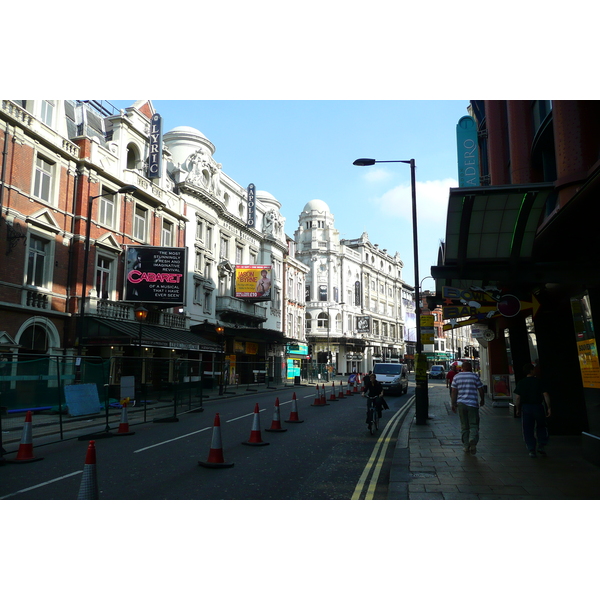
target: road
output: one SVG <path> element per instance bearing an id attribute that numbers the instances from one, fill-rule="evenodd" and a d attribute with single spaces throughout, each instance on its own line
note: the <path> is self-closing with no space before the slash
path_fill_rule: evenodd
<path id="1" fill-rule="evenodd" d="M 400 397 L 386 397 L 390 410 L 384 411 L 378 435 L 370 436 L 365 423 L 365 399 L 358 394 L 329 402 L 327 406 L 314 406 L 315 388 L 298 387 L 252 395 L 205 401 L 203 412 L 180 414 L 177 423 L 148 423 L 134 426 L 134 435 L 96 439 L 96 470 L 100 499 L 112 500 L 175 499 L 237 500 L 386 499 L 390 460 L 396 441 L 397 432 L 405 412 L 404 407 L 413 394 L 412 384 L 408 393 Z M 0 499 L 76 500 L 81 481 L 88 442 L 73 439 L 36 448 L 34 454 L 44 460 L 25 464 L 7 464 L 0 469 Z M 211 444 L 213 423 L 217 411 L 220 416 L 223 453 L 226 461 L 234 463 L 234 468 L 208 469 L 198 466 L 198 461 L 207 461 Z M 250 439 L 256 402 L 259 406 L 262 440 L 270 444 L 263 446 L 249 446 L 241 443 Z M 276 397 L 280 402 L 280 420 L 285 432 L 267 432 L 273 418 Z M 296 392 L 299 417 L 304 423 L 284 423 L 290 416 L 293 392 Z"/>

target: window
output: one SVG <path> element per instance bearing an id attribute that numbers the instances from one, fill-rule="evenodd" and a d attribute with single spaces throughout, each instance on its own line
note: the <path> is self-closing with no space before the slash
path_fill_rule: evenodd
<path id="1" fill-rule="evenodd" d="M 247 264 L 251 264 L 253 265 L 258 263 L 256 263 L 257 259 L 257 255 L 256 253 L 251 251 L 249 255 L 249 263 Z"/>
<path id="2" fill-rule="evenodd" d="M 305 318 L 305 326 L 307 331 L 311 331 L 312 321 L 310 314 L 308 313 L 306 313 Z"/>
<path id="3" fill-rule="evenodd" d="M 201 252 L 196 252 L 195 255 L 195 263 L 194 268 L 196 272 L 202 272 L 202 261 L 203 257 Z"/>
<path id="4" fill-rule="evenodd" d="M 328 313 L 320 313 L 317 318 L 317 327 L 320 329 L 327 329 L 329 325 Z"/>
<path id="5" fill-rule="evenodd" d="M 210 313 L 211 311 L 211 293 L 209 292 L 205 292 L 204 295 L 204 313 Z"/>
<path id="6" fill-rule="evenodd" d="M 208 250 L 212 252 L 212 238 L 213 228 L 207 225 L 206 228 L 206 236 L 205 245 Z"/>
<path id="7" fill-rule="evenodd" d="M 162 232 L 162 246 L 168 247 L 172 247 L 174 245 L 173 238 L 173 223 L 170 222 L 163 219 Z"/>
<path id="8" fill-rule="evenodd" d="M 287 317 L 287 333 L 288 337 L 293 337 L 294 328 L 293 323 L 294 316 L 292 312 L 288 312 Z"/>
<path id="9" fill-rule="evenodd" d="M 99 220 L 101 224 L 105 226 L 110 228 L 114 228 L 115 212 L 115 201 L 114 196 L 104 196 L 99 198 Z"/>
<path id="10" fill-rule="evenodd" d="M 203 240 L 204 228 L 204 224 L 201 220 L 197 220 L 196 225 L 196 239 L 201 241 Z"/>
<path id="11" fill-rule="evenodd" d="M 42 122 L 51 128 L 53 124 L 53 119 L 55 104 L 55 100 L 41 100 L 41 110 L 40 117 Z"/>
<path id="12" fill-rule="evenodd" d="M 27 271 L 27 285 L 39 287 L 48 287 L 46 268 L 49 262 L 48 257 L 48 252 L 49 242 L 42 238 L 31 236 L 29 242 L 29 249 Z"/>
<path id="13" fill-rule="evenodd" d="M 327 286 L 325 285 L 320 285 L 319 288 L 319 301 L 326 301 L 328 300 L 327 295 Z"/>
<path id="14" fill-rule="evenodd" d="M 49 203 L 50 203 L 54 164 L 39 156 L 36 159 L 36 166 L 34 188 L 33 195 Z"/>
<path id="15" fill-rule="evenodd" d="M 210 279 L 211 275 L 211 269 L 212 265 L 210 260 L 206 260 L 204 266 L 204 276 L 206 279 Z"/>
<path id="16" fill-rule="evenodd" d="M 243 264 L 243 247 L 236 245 L 236 249 L 235 258 L 236 264 Z"/>
<path id="17" fill-rule="evenodd" d="M 144 208 L 140 206 L 136 206 L 135 210 L 134 219 L 134 227 L 133 236 L 145 242 L 147 233 L 147 229 L 148 211 Z"/>
<path id="18" fill-rule="evenodd" d="M 105 299 L 110 299 L 113 294 L 112 293 L 114 287 L 113 283 L 114 279 L 114 267 L 115 261 L 107 257 L 102 256 L 98 256 L 96 268 L 96 291 L 98 298 Z"/>
<path id="19" fill-rule="evenodd" d="M 139 158 L 139 152 L 135 144 L 130 143 L 127 147 L 127 169 L 131 170 L 135 170 L 138 168 Z"/>
<path id="20" fill-rule="evenodd" d="M 229 241 L 226 237 L 221 237 L 220 240 L 220 249 L 219 254 L 220 258 L 227 258 L 228 256 L 228 245 Z"/>

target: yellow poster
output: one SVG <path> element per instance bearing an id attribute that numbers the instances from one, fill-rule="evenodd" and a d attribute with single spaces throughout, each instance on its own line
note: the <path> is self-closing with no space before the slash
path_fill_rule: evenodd
<path id="1" fill-rule="evenodd" d="M 584 388 L 600 388 L 600 363 L 598 359 L 598 355 L 596 342 L 594 338 L 577 342 L 580 367 Z"/>
<path id="2" fill-rule="evenodd" d="M 266 301 L 271 299 L 272 269 L 270 265 L 236 265 L 235 276 L 235 298 L 258 299 Z"/>

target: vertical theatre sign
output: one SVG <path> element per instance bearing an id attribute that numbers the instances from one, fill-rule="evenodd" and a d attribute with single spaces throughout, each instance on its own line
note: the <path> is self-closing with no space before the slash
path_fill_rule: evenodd
<path id="1" fill-rule="evenodd" d="M 149 179 L 159 178 L 161 176 L 162 168 L 162 117 L 156 112 L 151 119 L 149 142 L 148 176 Z"/>
<path id="2" fill-rule="evenodd" d="M 140 246 L 128 246 L 126 255 L 125 286 L 124 300 L 129 302 L 164 303 L 175 305 L 185 305 L 185 288 L 186 248 L 175 248 Z"/>
<path id="3" fill-rule="evenodd" d="M 459 187 L 468 187 L 479 186 L 479 159 L 478 150 L 477 127 L 474 119 L 470 116 L 464 116 L 459 120 L 456 128 L 457 144 L 457 151 L 459 182 Z"/>
<path id="4" fill-rule="evenodd" d="M 255 185 L 251 183 L 248 185 L 247 192 L 247 204 L 248 208 L 247 217 L 247 226 L 255 228 L 256 224 L 256 190 Z"/>

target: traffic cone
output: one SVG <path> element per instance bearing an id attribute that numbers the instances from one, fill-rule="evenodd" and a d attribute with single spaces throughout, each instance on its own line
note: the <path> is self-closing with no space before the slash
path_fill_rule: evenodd
<path id="1" fill-rule="evenodd" d="M 118 430 L 114 435 L 122 435 L 120 436 L 128 435 L 132 435 L 136 433 L 129 430 L 128 418 L 127 413 L 127 403 L 125 402 L 122 407 L 121 419 Z"/>
<path id="2" fill-rule="evenodd" d="M 326 395 L 325 391 L 324 384 L 322 384 L 321 389 L 321 400 L 324 402 L 326 402 Z"/>
<path id="3" fill-rule="evenodd" d="M 27 411 L 21 440 L 17 455 L 15 459 L 6 459 L 6 462 L 11 463 L 22 463 L 38 461 L 43 459 L 43 457 L 36 458 L 33 454 L 32 431 L 32 411 Z"/>
<path id="4" fill-rule="evenodd" d="M 340 384 L 340 390 L 338 396 L 339 399 L 342 399 L 344 397 L 343 384 L 343 380 Z"/>
<path id="5" fill-rule="evenodd" d="M 284 422 L 289 423 L 302 423 L 305 421 L 299 419 L 297 404 L 297 402 L 296 393 L 294 392 L 293 394 L 291 411 L 289 419 Z"/>
<path id="6" fill-rule="evenodd" d="M 351 389 L 351 385 L 352 384 L 348 383 L 348 386 L 346 390 L 346 396 L 351 396 L 352 394 Z"/>
<path id="7" fill-rule="evenodd" d="M 222 448 L 222 444 L 220 428 L 220 420 L 219 413 L 216 413 L 213 426 L 211 445 L 207 461 L 198 461 L 198 465 L 208 468 L 222 468 L 233 467 L 235 463 L 229 463 L 225 462 Z"/>
<path id="8" fill-rule="evenodd" d="M 261 433 L 260 421 L 259 412 L 259 406 L 257 402 L 254 410 L 253 423 L 252 428 L 249 440 L 246 442 L 242 442 L 243 444 L 253 446 L 262 446 L 269 445 L 269 442 L 265 442 L 262 440 Z"/>
<path id="9" fill-rule="evenodd" d="M 314 403 L 310 405 L 313 406 L 324 406 L 329 405 L 326 401 L 324 395 L 321 395 L 321 393 L 318 384 L 316 386 L 316 393 Z"/>
<path id="10" fill-rule="evenodd" d="M 280 413 L 279 402 L 279 398 L 277 397 L 275 402 L 275 406 L 274 411 L 272 422 L 270 428 L 266 429 L 266 431 L 273 432 L 284 432 L 288 430 L 281 427 Z"/>
<path id="11" fill-rule="evenodd" d="M 80 487 L 77 499 L 80 500 L 98 500 L 99 496 L 97 480 L 96 463 L 96 456 L 95 441 L 91 440 L 88 446 Z"/>
<path id="12" fill-rule="evenodd" d="M 332 391 L 330 397 L 330 401 L 338 401 L 338 399 L 336 396 L 335 389 L 335 385 L 333 381 L 332 383 Z"/>

